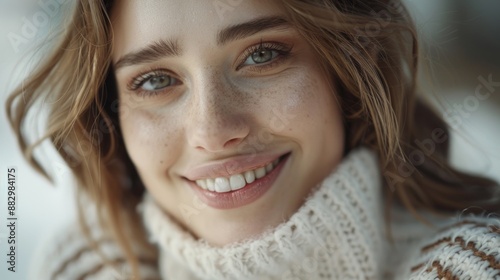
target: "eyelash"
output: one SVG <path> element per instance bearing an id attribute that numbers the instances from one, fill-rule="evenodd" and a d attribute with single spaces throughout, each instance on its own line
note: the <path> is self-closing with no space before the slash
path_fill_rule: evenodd
<path id="1" fill-rule="evenodd" d="M 273 67 L 282 62 L 286 59 L 291 55 L 291 50 L 293 46 L 287 45 L 282 43 L 274 42 L 263 42 L 261 41 L 259 45 L 254 45 L 249 48 L 244 52 L 243 57 L 239 62 L 236 70 L 242 69 L 242 65 L 253 53 L 264 50 L 276 51 L 279 56 L 268 62 L 262 64 L 258 64 L 251 66 L 247 66 L 253 69 L 255 69 L 261 72 Z"/>
<path id="2" fill-rule="evenodd" d="M 165 89 L 156 90 L 156 91 L 143 90 L 141 87 L 149 80 L 153 78 L 158 77 L 165 75 L 172 77 L 171 73 L 161 69 L 156 68 L 152 68 L 147 71 L 140 74 L 131 80 L 127 85 L 127 89 L 130 91 L 135 92 L 138 96 L 142 98 L 147 97 L 152 97 L 156 96 L 164 91 Z"/>
<path id="3" fill-rule="evenodd" d="M 244 66 L 243 64 L 253 53 L 264 50 L 276 51 L 279 55 L 271 60 L 272 61 L 246 66 L 252 71 L 262 72 L 275 67 L 283 62 L 290 57 L 293 46 L 276 42 L 261 42 L 257 45 L 254 45 L 248 48 L 243 54 L 242 59 L 239 60 L 236 70 L 240 70 Z M 170 73 L 162 69 L 153 68 L 140 74 L 131 80 L 127 87 L 131 91 L 135 92 L 142 97 L 149 97 L 156 96 L 164 91 L 169 87 L 157 91 L 143 90 L 141 88 L 148 80 L 165 75 L 172 77 L 175 77 Z"/>

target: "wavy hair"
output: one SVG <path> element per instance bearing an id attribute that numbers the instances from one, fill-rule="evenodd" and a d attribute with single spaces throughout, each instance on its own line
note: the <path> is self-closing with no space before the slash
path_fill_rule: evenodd
<path id="1" fill-rule="evenodd" d="M 321 59 L 324 69 L 338 86 L 338 99 L 343 112 L 346 135 L 346 153 L 357 146 L 368 146 L 377 153 L 385 182 L 384 191 L 387 198 L 386 212 L 388 220 L 393 202 L 404 206 L 418 218 L 418 209 L 444 214 L 462 210 L 472 205 L 480 207 L 486 211 L 499 211 L 498 183 L 489 179 L 464 173 L 451 167 L 448 160 L 449 138 L 447 125 L 417 94 L 416 80 L 418 60 L 418 43 L 414 25 L 406 9 L 399 0 L 308 0 L 278 0 L 282 6 L 290 22 L 311 45 Z M 99 252 L 98 242 L 92 242 L 81 197 L 88 197 L 96 204 L 100 226 L 111 234 L 123 251 L 135 277 L 139 280 L 138 259 L 131 244 L 135 241 L 148 252 L 151 259 L 157 258 L 157 250 L 146 241 L 144 229 L 137 214 L 134 210 L 145 190 L 125 150 L 118 121 L 118 102 L 111 57 L 113 35 L 109 15 L 114 1 L 85 1 L 81 0 L 74 11 L 71 22 L 60 36 L 61 40 L 51 54 L 10 96 L 6 105 L 8 117 L 26 158 L 34 168 L 50 178 L 48 173 L 34 156 L 33 149 L 48 138 L 69 166 L 77 180 L 79 221 L 93 248 Z M 45 98 L 52 100 L 45 136 L 34 142 L 29 142 L 23 130 L 28 112 L 37 101 Z"/>

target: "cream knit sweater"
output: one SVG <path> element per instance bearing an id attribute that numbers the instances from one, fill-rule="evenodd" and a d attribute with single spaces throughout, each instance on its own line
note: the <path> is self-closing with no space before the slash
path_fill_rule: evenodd
<path id="1" fill-rule="evenodd" d="M 395 209 L 396 215 L 392 224 L 394 243 L 389 242 L 386 237 L 384 220 L 382 215 L 381 178 L 376 159 L 373 153 L 366 149 L 359 149 L 350 153 L 335 171 L 316 187 L 299 210 L 286 221 L 257 238 L 219 248 L 213 247 L 200 240 L 196 240 L 167 216 L 149 195 L 145 195 L 139 208 L 152 242 L 158 246 L 161 255 L 157 262 L 141 261 L 141 274 L 146 279 L 191 280 L 256 279 L 260 280 L 273 279 L 417 279 L 500 279 L 500 224 L 497 218 L 461 217 L 437 221 L 440 227 L 432 228 L 422 225 L 401 209 Z M 57 238 L 58 249 L 47 255 L 34 271 L 38 279 L 127 279 L 128 268 L 116 246 L 111 241 L 101 241 L 102 246 L 110 257 L 120 261 L 125 265 L 117 270 L 101 264 L 97 255 L 85 245 L 77 229 L 72 229 L 65 233 L 66 238 Z"/>

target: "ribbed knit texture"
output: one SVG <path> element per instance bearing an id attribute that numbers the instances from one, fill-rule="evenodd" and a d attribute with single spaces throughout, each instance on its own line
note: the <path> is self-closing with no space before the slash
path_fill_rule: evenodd
<path id="1" fill-rule="evenodd" d="M 404 209 L 395 207 L 391 223 L 394 243 L 389 243 L 384 235 L 385 224 L 381 213 L 385 206 L 381 197 L 380 172 L 375 155 L 367 149 L 358 149 L 349 154 L 332 174 L 316 187 L 300 209 L 285 222 L 257 238 L 220 248 L 213 247 L 200 240 L 195 240 L 167 215 L 161 209 L 149 195 L 145 195 L 139 208 L 152 242 L 158 246 L 161 258 L 154 260 L 137 251 L 142 279 L 187 280 L 199 279 L 234 280 L 254 279 L 259 280 L 282 279 L 293 280 L 350 279 L 415 280 L 500 280 L 500 222 L 497 215 L 491 214 L 487 217 L 476 217 L 459 213 L 454 217 L 439 220 L 428 216 L 435 226 L 431 228 L 419 222 Z M 90 249 L 75 223 L 71 226 L 59 229 L 56 235 L 42 243 L 34 260 L 31 279 L 42 280 L 90 280 L 131 280 L 129 267 L 116 243 L 102 235 L 97 227 L 92 228 L 99 244 L 108 256 L 120 265 L 118 269 L 103 265 L 99 256 Z"/>
<path id="2" fill-rule="evenodd" d="M 289 220 L 258 238 L 219 248 L 210 246 L 204 242 L 195 240 L 166 215 L 149 196 L 145 197 L 142 207 L 142 213 L 147 228 L 151 234 L 151 241 L 158 244 L 162 252 L 159 264 L 164 279 L 211 279 L 215 280 L 236 279 L 379 279 L 381 272 L 379 261 L 384 259 L 382 228 L 383 219 L 381 214 L 380 179 L 376 159 L 368 150 L 362 149 L 352 153 L 338 166 L 337 170 L 324 180 L 302 206 Z"/>
<path id="3" fill-rule="evenodd" d="M 394 269 L 398 279 L 422 280 L 427 279 L 464 280 L 488 280 L 493 279 L 500 280 L 500 221 L 497 215 L 488 217 L 460 216 L 444 222 L 438 231 L 429 231 L 424 238 L 417 242 L 417 246 L 413 246 L 406 250 L 407 256 L 402 266 L 398 269 Z M 403 253 L 399 256 L 403 259 Z"/>

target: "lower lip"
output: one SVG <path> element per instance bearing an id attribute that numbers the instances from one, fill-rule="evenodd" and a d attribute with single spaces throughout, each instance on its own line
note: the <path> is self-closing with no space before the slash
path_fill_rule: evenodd
<path id="1" fill-rule="evenodd" d="M 202 189 L 194 181 L 188 181 L 189 184 L 201 201 L 211 207 L 218 209 L 230 209 L 244 206 L 255 201 L 265 194 L 273 185 L 289 157 L 288 153 L 271 172 L 240 189 L 239 190 L 221 193 L 214 192 Z"/>

